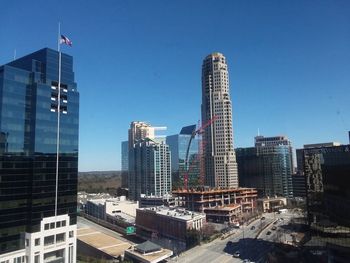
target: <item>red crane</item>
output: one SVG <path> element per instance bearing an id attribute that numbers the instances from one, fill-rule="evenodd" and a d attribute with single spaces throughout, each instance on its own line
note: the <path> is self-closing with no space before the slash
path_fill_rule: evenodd
<path id="1" fill-rule="evenodd" d="M 185 163 L 185 171 L 186 171 L 184 175 L 184 187 L 187 191 L 188 189 L 188 182 L 189 168 L 190 168 L 188 164 L 189 160 L 188 161 L 189 155 L 189 151 L 192 141 L 195 137 L 198 133 L 198 135 L 203 134 L 205 129 L 209 126 L 213 124 L 214 122 L 214 121 L 219 117 L 215 116 L 211 119 L 210 119 L 206 122 L 200 127 L 196 130 L 193 130 L 189 142 L 186 152 Z M 203 181 L 202 179 L 201 177 L 201 181 Z"/>

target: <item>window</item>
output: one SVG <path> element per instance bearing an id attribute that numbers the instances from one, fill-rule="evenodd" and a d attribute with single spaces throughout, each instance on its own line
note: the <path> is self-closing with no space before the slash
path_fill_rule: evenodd
<path id="1" fill-rule="evenodd" d="M 59 242 L 64 242 L 65 240 L 65 233 L 59 233 L 61 234 L 57 234 L 56 236 L 56 240 L 57 244 Z"/>
<path id="2" fill-rule="evenodd" d="M 40 238 L 36 238 L 35 241 L 35 246 L 39 246 L 40 244 Z"/>
<path id="3" fill-rule="evenodd" d="M 50 223 L 50 229 L 54 229 L 55 227 L 55 223 Z"/>
<path id="4" fill-rule="evenodd" d="M 56 226 L 57 228 L 61 227 L 61 221 L 57 221 L 59 222 L 56 222 Z"/>
<path id="5" fill-rule="evenodd" d="M 35 255 L 34 262 L 35 263 L 40 263 L 40 255 Z"/>
<path id="6" fill-rule="evenodd" d="M 65 227 L 66 225 L 66 221 L 62 221 L 62 227 Z"/>
<path id="7" fill-rule="evenodd" d="M 50 235 L 52 236 L 48 236 L 44 238 L 44 245 L 47 246 L 53 244 L 54 244 L 54 235 Z"/>
<path id="8" fill-rule="evenodd" d="M 48 223 L 44 225 L 44 229 L 47 230 L 49 230 L 49 224 Z"/>
<path id="9" fill-rule="evenodd" d="M 69 231 L 69 236 L 70 238 L 74 237 L 74 231 Z"/>

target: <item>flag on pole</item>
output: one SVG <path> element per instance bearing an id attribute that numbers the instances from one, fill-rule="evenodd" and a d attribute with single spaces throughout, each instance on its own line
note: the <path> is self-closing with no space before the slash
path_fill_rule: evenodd
<path id="1" fill-rule="evenodd" d="M 60 43 L 60 44 L 64 43 L 70 46 L 72 46 L 72 41 L 67 38 L 66 36 L 62 35 L 61 34 Z"/>

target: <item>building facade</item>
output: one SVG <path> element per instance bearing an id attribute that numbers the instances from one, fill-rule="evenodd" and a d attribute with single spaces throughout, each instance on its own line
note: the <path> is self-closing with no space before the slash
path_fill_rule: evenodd
<path id="1" fill-rule="evenodd" d="M 45 48 L 0 67 L 0 190 L 0 257 L 3 262 L 44 262 L 50 259 L 70 263 L 76 261 L 77 185 L 78 165 L 79 95 L 74 77 L 73 66 L 73 58 L 66 54 L 62 54 L 60 98 L 58 96 L 58 70 L 59 52 Z M 57 117 L 60 116 L 60 132 L 58 164 L 58 178 L 56 178 L 57 143 Z M 58 113 L 58 100 L 60 100 L 60 115 Z"/>
<path id="2" fill-rule="evenodd" d="M 350 255 L 350 200 L 348 187 L 350 184 L 350 145 L 346 145 L 332 146 L 328 144 L 319 144 L 312 147 L 309 145 L 297 151 L 299 158 L 302 162 L 303 172 L 306 179 L 307 208 L 308 218 L 308 222 L 311 233 L 311 242 L 314 250 L 316 249 L 326 254 L 330 262 L 346 262 Z"/>
<path id="3" fill-rule="evenodd" d="M 192 125 L 181 128 L 180 134 L 168 136 L 166 138 L 166 144 L 168 144 L 171 152 L 171 159 L 172 183 L 174 188 L 180 187 L 184 187 L 184 180 L 187 176 L 188 180 L 187 183 L 188 187 L 194 187 L 198 186 L 199 182 L 200 168 L 199 145 L 199 141 L 196 137 L 191 140 L 192 133 L 195 132 L 196 125 Z M 187 150 L 190 142 L 190 146 L 188 156 L 188 160 L 186 160 L 186 156 Z"/>
<path id="4" fill-rule="evenodd" d="M 293 173 L 293 157 L 291 144 L 287 137 L 283 136 L 268 137 L 258 136 L 255 139 L 255 147 L 245 148 L 240 148 L 236 149 L 240 181 L 240 186 L 245 187 L 253 187 L 258 189 L 260 196 L 276 196 L 293 197 L 292 175 Z"/>
<path id="5" fill-rule="evenodd" d="M 204 60 L 202 66 L 202 103 L 201 107 L 202 117 L 202 123 L 206 123 L 211 120 L 216 119 L 212 124 L 205 128 L 202 138 L 203 142 L 203 149 L 205 169 L 205 184 L 212 187 L 238 187 L 238 180 L 236 158 L 233 144 L 232 111 L 232 105 L 230 97 L 229 84 L 228 68 L 225 57 L 220 53 L 214 53 L 207 56 Z"/>
<path id="6" fill-rule="evenodd" d="M 171 193 L 172 184 L 171 179 L 171 159 L 169 146 L 163 142 L 159 143 L 147 138 L 139 142 L 135 143 L 133 148 L 129 150 L 129 178 L 133 179 L 128 181 L 133 183 L 129 185 L 129 198 L 132 200 L 139 200 L 142 194 L 146 195 L 161 196 L 167 195 Z"/>
<path id="7" fill-rule="evenodd" d="M 121 183 L 121 187 L 123 188 L 127 188 L 128 186 L 128 177 L 129 163 L 128 158 L 129 160 L 129 148 L 128 141 L 123 141 L 121 144 Z"/>

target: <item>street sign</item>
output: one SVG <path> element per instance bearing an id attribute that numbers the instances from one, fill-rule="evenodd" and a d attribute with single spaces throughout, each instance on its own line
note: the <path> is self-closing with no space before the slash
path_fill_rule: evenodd
<path id="1" fill-rule="evenodd" d="M 132 234 L 134 234 L 136 229 L 135 228 L 134 226 L 129 226 L 127 227 L 126 228 L 126 233 L 127 235 Z"/>

